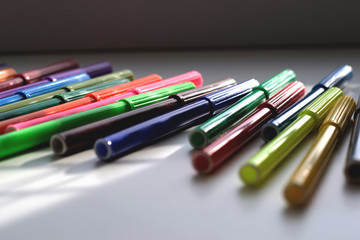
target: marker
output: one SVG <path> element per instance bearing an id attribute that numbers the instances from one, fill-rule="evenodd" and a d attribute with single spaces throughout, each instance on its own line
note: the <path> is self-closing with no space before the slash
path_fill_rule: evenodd
<path id="1" fill-rule="evenodd" d="M 305 93 L 305 86 L 300 82 L 294 81 L 272 97 L 257 107 L 254 113 L 253 113 L 241 122 L 222 135 L 213 142 L 202 149 L 195 151 L 192 155 L 192 164 L 195 170 L 200 173 L 210 173 L 218 167 L 237 150 L 247 143 L 259 132 L 262 125 L 270 120 L 280 113 L 282 112 L 295 103 L 303 97 Z"/>
<path id="2" fill-rule="evenodd" d="M 7 68 L 11 68 L 10 67 L 9 65 L 5 63 L 1 63 L 0 66 L 0 70 Z"/>
<path id="3" fill-rule="evenodd" d="M 0 99 L 0 106 L 6 105 L 15 102 L 28 98 L 34 97 L 40 95 L 53 91 L 60 89 L 62 87 L 72 84 L 82 82 L 90 79 L 92 77 L 86 73 L 82 73 L 80 74 L 74 75 L 57 80 L 53 82 L 48 82 L 37 86 L 33 86 L 16 92 L 14 95 Z M 94 77 L 99 76 L 96 74 L 109 73 L 112 71 L 111 64 L 109 69 L 106 64 L 105 69 L 103 69 L 104 64 L 97 64 L 97 67 L 93 67 L 94 72 L 92 74 Z"/>
<path id="4" fill-rule="evenodd" d="M 83 88 L 110 81 L 127 78 L 127 79 L 132 80 L 134 79 L 134 75 L 132 71 L 127 69 L 125 69 L 120 71 L 108 74 L 93 78 L 92 79 L 77 83 L 66 86 L 54 91 L 34 97 L 10 104 L 6 105 L 0 107 L 0 113 L 8 111 L 25 106 L 26 106 L 50 99 L 55 95 L 73 91 Z"/>
<path id="5" fill-rule="evenodd" d="M 357 108 L 354 115 L 354 127 L 352 131 L 351 138 L 348 151 L 344 172 L 346 177 L 348 181 L 356 183 L 360 183 L 360 99 L 359 97 Z"/>
<path id="6" fill-rule="evenodd" d="M 266 142 L 269 141 L 275 137 L 283 130 L 295 120 L 300 111 L 301 111 L 308 105 L 327 90 L 332 87 L 337 87 L 341 88 L 344 84 L 346 82 L 352 78 L 353 74 L 351 66 L 347 65 L 343 65 L 338 68 L 327 76 L 312 88 L 312 89 L 303 99 L 268 123 L 263 126 L 261 130 L 261 136 Z"/>
<path id="7" fill-rule="evenodd" d="M 34 112 L 55 106 L 78 99 L 85 96 L 86 94 L 106 88 L 118 85 L 123 84 L 130 81 L 127 79 L 118 79 L 120 80 L 115 80 L 108 82 L 101 83 L 93 86 L 91 86 L 70 92 L 55 95 L 52 99 L 47 99 L 49 100 L 39 102 L 26 106 L 11 110 L 6 112 L 0 113 L 0 121 L 13 118 Z M 18 130 L 23 128 L 28 127 L 26 120 L 25 122 L 18 123 L 18 126 L 10 125 L 11 128 Z"/>
<path id="8" fill-rule="evenodd" d="M 190 143 L 194 148 L 198 149 L 202 148 L 207 145 L 213 141 L 221 134 L 225 132 L 235 124 L 243 119 L 252 112 L 253 112 L 258 105 L 263 102 L 270 97 L 275 93 L 284 87 L 290 82 L 295 80 L 295 74 L 292 70 L 286 69 L 267 80 L 263 83 L 253 89 L 252 93 L 242 99 L 238 102 L 231 106 L 223 112 L 210 119 L 196 128 L 190 132 L 189 139 Z"/>
<path id="9" fill-rule="evenodd" d="M 275 138 L 269 142 L 257 153 L 246 162 L 239 170 L 239 174 L 244 183 L 248 185 L 253 185 L 257 184 L 262 180 L 290 153 L 310 132 L 321 124 L 333 105 L 343 94 L 339 88 L 333 87 L 328 90 L 305 108 L 304 110 L 300 112 L 298 118 Z"/>
<path id="10" fill-rule="evenodd" d="M 108 105 L 98 108 L 54 120 L 40 124 L 18 131 L 11 132 L 0 136 L 0 158 L 38 145 L 49 141 L 51 136 L 54 134 L 74 128 L 78 127 L 82 125 L 97 121 L 119 114 L 166 99 L 169 95 L 194 88 L 196 86 L 191 82 L 187 82 L 180 84 L 156 90 L 150 92 L 141 94 L 123 99 L 116 103 Z"/>
<path id="11" fill-rule="evenodd" d="M 0 99 L 0 106 L 6 105 L 12 103 L 28 98 L 29 98 L 43 94 L 52 91 L 59 89 L 61 87 L 71 84 L 88 80 L 90 79 L 90 76 L 86 74 L 79 74 L 74 76 L 73 76 L 58 80 L 58 81 L 45 84 L 25 89 L 21 91 L 17 92 L 13 95 L 2 99 Z"/>
<path id="12" fill-rule="evenodd" d="M 79 67 L 79 63 L 74 59 L 70 59 L 64 61 L 55 63 L 41 68 L 36 69 L 26 72 L 18 74 L 13 78 L 3 82 L 0 82 L 0 91 L 8 90 L 9 89 L 28 84 L 35 82 L 40 81 L 42 77 L 52 74 L 64 71 L 71 69 L 77 68 Z"/>
<path id="13" fill-rule="evenodd" d="M 85 96 L 95 93 L 100 96 L 99 101 L 91 96 L 87 97 L 83 102 L 83 98 L 46 109 L 3 121 L 0 121 L 0 132 L 3 132 L 8 125 L 34 119 L 33 123 L 27 123 L 32 125 L 37 124 L 84 111 L 117 102 L 120 99 L 155 90 L 163 87 L 186 82 L 193 82 L 197 87 L 202 85 L 203 80 L 201 74 L 196 70 L 176 76 L 172 77 L 162 81 L 160 76 L 156 75 L 150 75 L 149 77 L 132 81 L 132 82 L 123 84 L 119 86 L 109 88 L 91 93 Z M 117 95 L 110 95 L 120 93 L 123 92 L 123 94 Z M 103 96 L 97 93 L 105 93 Z M 84 104 L 88 102 L 89 100 L 91 104 Z M 36 120 L 35 118 L 40 118 Z"/>
<path id="14" fill-rule="evenodd" d="M 16 74 L 16 73 L 15 69 L 8 67 L 6 68 L 1 69 L 0 67 L 0 82 L 2 82 L 11 78 L 15 76 Z"/>
<path id="15" fill-rule="evenodd" d="M 285 188 L 284 193 L 285 198 L 290 205 L 299 206 L 306 204 L 310 199 L 325 170 L 331 159 L 331 155 L 337 144 L 347 125 L 347 124 L 356 108 L 356 102 L 351 96 L 342 96 L 337 101 L 324 121 L 320 128 L 319 134 L 302 161 L 291 177 Z"/>
<path id="16" fill-rule="evenodd" d="M 0 122 L 0 133 L 4 133 L 7 126 L 9 125 L 27 121 L 43 117 L 57 114 L 58 117 L 64 117 L 62 116 L 58 116 L 59 113 L 64 111 L 71 110 L 72 108 L 71 101 L 70 103 L 62 104 L 60 108 L 60 106 L 56 106 L 45 109 L 35 112 L 27 114 L 13 118 L 1 121 Z M 121 85 L 123 87 L 124 91 L 125 92 L 142 85 L 154 83 L 158 82 L 162 80 L 161 76 L 160 76 L 156 74 L 153 74 L 146 77 L 135 80 L 128 83 L 125 83 Z M 108 104 L 110 103 L 105 100 L 101 101 L 98 101 L 102 104 Z M 89 105 L 96 107 L 103 106 L 103 105 L 98 104 L 94 106 L 95 103 Z M 80 109 L 83 110 L 88 110 L 87 108 L 85 109 Z M 49 121 L 50 119 L 45 120 Z M 117 101 L 112 102 L 113 103 Z"/>
<path id="17" fill-rule="evenodd" d="M 211 94 L 201 98 L 197 101 L 175 110 L 146 121 L 105 137 L 97 140 L 94 146 L 95 153 L 101 161 L 111 161 L 117 158 L 125 155 L 135 150 L 148 145 L 156 140 L 174 133 L 181 131 L 198 124 L 213 116 L 229 105 L 234 103 L 251 92 L 252 88 L 256 87 L 259 84 L 256 80 L 252 79 L 247 81 Z"/>
<path id="18" fill-rule="evenodd" d="M 3 98 L 11 96 L 15 94 L 15 93 L 28 88 L 37 86 L 51 82 L 54 82 L 61 79 L 76 75 L 83 73 L 87 74 L 92 78 L 106 74 L 112 72 L 112 67 L 110 63 L 108 62 L 101 62 L 99 63 L 90 65 L 80 68 L 73 69 L 68 71 L 65 71 L 43 77 L 40 81 L 35 82 L 21 86 L 4 91 L 0 92 L 0 98 Z"/>
<path id="19" fill-rule="evenodd" d="M 237 83 L 234 79 L 229 78 L 224 80 L 209 84 L 199 88 L 193 89 L 169 96 L 169 98 L 163 101 L 159 102 L 112 117 L 63 132 L 52 136 L 50 141 L 50 145 L 55 154 L 62 155 L 68 154 L 91 148 L 97 139 L 106 136 L 155 117 L 181 107 L 194 101 L 201 97 Z"/>

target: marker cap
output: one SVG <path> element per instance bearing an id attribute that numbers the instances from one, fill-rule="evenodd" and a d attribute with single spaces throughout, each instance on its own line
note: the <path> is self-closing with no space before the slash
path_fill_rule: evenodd
<path id="1" fill-rule="evenodd" d="M 190 72 L 171 77 L 164 80 L 163 81 L 152 84 L 137 87 L 130 91 L 137 93 L 135 94 L 139 94 L 147 92 L 163 87 L 171 85 L 178 84 L 186 82 L 191 82 L 197 87 L 202 86 L 203 82 L 203 79 L 200 73 L 196 71 L 192 71 Z"/>
<path id="2" fill-rule="evenodd" d="M 331 104 L 325 104 L 327 103 L 331 103 L 333 99 L 343 95 L 342 91 L 339 88 L 333 87 L 329 89 L 326 92 L 320 96 L 313 102 L 306 107 L 303 111 L 299 113 L 299 117 L 304 116 L 302 115 L 307 115 L 311 116 L 316 123 L 317 127 L 321 124 L 323 120 L 326 116 L 332 106 Z"/>
<path id="3" fill-rule="evenodd" d="M 88 94 L 84 97 L 90 97 L 96 100 L 97 101 L 117 95 L 124 93 L 136 87 L 157 82 L 159 82 L 162 80 L 161 76 L 160 76 L 156 74 L 152 74 L 152 75 L 147 76 L 118 86 L 116 86 L 98 91 Z"/>
<path id="4" fill-rule="evenodd" d="M 128 69 L 125 69 L 120 71 L 112 73 L 93 78 L 89 80 L 73 84 L 61 88 L 64 89 L 68 91 L 72 91 L 76 90 L 90 86 L 98 84 L 105 82 L 121 79 L 129 79 L 130 81 L 134 79 L 134 75 L 132 71 Z"/>
<path id="5" fill-rule="evenodd" d="M 50 74 L 76 68 L 79 67 L 79 63 L 74 59 L 71 59 L 60 62 L 37 69 L 33 70 L 23 73 L 15 75 L 15 77 L 6 81 L 2 82 L 0 82 L 0 91 L 2 91 L 6 90 L 20 86 L 38 81 L 43 77 Z"/>
<path id="6" fill-rule="evenodd" d="M 353 74 L 352 67 L 348 65 L 343 65 L 341 66 L 332 72 L 321 81 L 313 87 L 314 89 L 319 87 L 323 87 L 326 89 L 333 87 L 341 87 L 344 83 L 352 78 Z"/>
<path id="7" fill-rule="evenodd" d="M 58 98 L 62 100 L 64 102 L 68 102 L 73 101 L 82 97 L 89 93 L 102 89 L 106 88 L 125 83 L 130 81 L 130 80 L 125 78 L 123 79 L 122 79 L 106 82 L 83 88 L 69 92 L 64 93 L 60 94 L 54 95 L 54 98 Z"/>
<path id="8" fill-rule="evenodd" d="M 195 88 L 195 87 L 194 83 L 190 82 L 186 82 L 179 84 L 175 85 L 164 88 L 160 88 L 160 89 L 134 96 L 119 100 L 119 102 L 125 102 L 129 105 L 131 109 L 135 109 L 143 106 L 148 105 L 154 102 L 158 102 L 160 97 L 165 97 L 169 96 L 172 92 L 180 92 Z"/>
<path id="9" fill-rule="evenodd" d="M 112 71 L 112 67 L 110 63 L 108 62 L 99 62 L 101 63 L 92 64 L 84 67 L 58 73 L 43 77 L 42 80 L 54 81 L 75 75 L 81 74 L 83 73 L 87 73 L 91 78 L 102 75 L 113 72 Z"/>
<path id="10" fill-rule="evenodd" d="M 304 96 L 305 92 L 305 88 L 304 84 L 298 81 L 293 81 L 295 82 L 292 82 L 288 85 L 282 90 L 266 101 L 258 106 L 259 109 L 262 108 L 266 107 L 273 111 L 276 115 L 283 111 L 294 104 L 295 103 Z"/>
<path id="11" fill-rule="evenodd" d="M 25 89 L 16 93 L 17 94 L 24 96 L 25 98 L 29 98 L 43 94 L 49 92 L 57 90 L 60 88 L 69 84 L 85 81 L 90 79 L 90 76 L 84 73 L 83 73 L 73 76 L 72 76 L 58 80 L 54 82 L 50 82 L 42 85 Z"/>
<path id="12" fill-rule="evenodd" d="M 1 82 L 6 80 L 16 75 L 16 71 L 12 68 L 6 68 L 4 69 L 0 69 L 0 80 Z"/>
<path id="13" fill-rule="evenodd" d="M 286 69 L 281 72 L 275 75 L 264 82 L 254 89 L 252 90 L 260 90 L 264 92 L 266 97 L 266 99 L 268 99 L 275 93 L 279 91 L 283 86 L 284 85 L 280 83 L 287 83 L 295 80 L 296 79 L 296 75 L 293 71 L 289 69 Z"/>
<path id="14" fill-rule="evenodd" d="M 235 80 L 231 78 L 229 78 L 210 84 L 194 89 L 183 92 L 177 93 L 179 94 L 172 95 L 168 98 L 174 98 L 176 99 L 183 105 L 187 104 L 196 100 L 200 97 L 210 93 L 236 84 Z"/>
<path id="15" fill-rule="evenodd" d="M 24 80 L 27 84 L 41 80 L 41 78 L 47 75 L 52 74 L 59 72 L 65 71 L 71 69 L 77 68 L 79 67 L 79 63 L 74 59 L 70 59 L 56 63 L 43 67 L 26 72 L 19 74 Z"/>
<path id="16" fill-rule="evenodd" d="M 357 108 L 357 109 L 354 114 L 354 121 L 355 123 L 352 131 L 351 138 L 348 150 L 346 162 L 344 172 L 346 177 L 350 182 L 359 183 L 360 181 L 360 96 L 359 98 Z"/>
<path id="17" fill-rule="evenodd" d="M 209 102 L 211 106 L 211 110 L 213 115 L 216 114 L 225 108 L 229 106 L 229 102 L 235 103 L 239 98 L 238 94 L 240 93 L 244 93 L 244 91 L 250 90 L 258 86 L 259 82 L 258 81 L 254 79 L 250 79 L 250 80 L 245 81 L 238 84 L 222 90 L 216 92 L 205 96 L 205 97 L 200 98 L 199 100 L 206 99 L 204 100 L 210 101 Z M 246 92 L 250 94 L 250 91 Z"/>

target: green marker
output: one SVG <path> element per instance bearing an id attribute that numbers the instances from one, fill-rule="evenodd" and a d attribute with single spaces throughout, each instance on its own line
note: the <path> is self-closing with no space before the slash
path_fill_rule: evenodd
<path id="1" fill-rule="evenodd" d="M 25 106 L 15 109 L 0 113 L 0 121 L 6 120 L 12 118 L 13 118 L 27 114 L 55 106 L 68 102 L 84 97 L 85 95 L 89 93 L 107 88 L 125 83 L 131 81 L 124 77 L 123 79 L 113 80 L 114 81 L 105 82 L 91 86 L 83 88 L 69 92 L 67 92 L 53 96 L 54 98 L 43 101 L 31 104 L 32 105 Z"/>
<path id="2" fill-rule="evenodd" d="M 4 157 L 35 146 L 45 143 L 50 140 L 51 136 L 54 134 L 97 121 L 123 113 L 160 101 L 167 99 L 170 95 L 195 88 L 194 84 L 190 82 L 183 83 L 171 86 L 145 93 L 125 98 L 118 101 L 118 102 L 71 115 L 29 127 L 21 130 L 8 133 L 0 136 L 0 157 Z"/>
<path id="3" fill-rule="evenodd" d="M 123 69 L 125 70 L 120 71 L 94 78 L 78 83 L 67 86 L 55 91 L 44 94 L 17 102 L 11 104 L 5 105 L 0 107 L 0 113 L 8 111 L 33 104 L 39 102 L 47 100 L 52 98 L 54 95 L 72 91 L 91 86 L 97 84 L 114 80 L 125 78 L 132 80 L 134 79 L 134 75 L 132 71 L 127 69 Z"/>
<path id="4" fill-rule="evenodd" d="M 290 82 L 295 80 L 296 76 L 292 70 L 286 69 L 272 77 L 253 89 L 251 93 L 240 100 L 222 112 L 197 127 L 190 133 L 189 138 L 190 143 L 194 148 L 199 149 L 204 147 L 211 143 L 217 137 L 229 129 L 238 122 L 240 121 L 255 110 L 257 106 L 286 86 Z"/>
<path id="5" fill-rule="evenodd" d="M 262 180 L 287 156 L 311 131 L 319 126 L 324 120 L 331 108 L 339 98 L 343 95 L 342 91 L 338 88 L 333 87 L 320 96 L 299 114 L 296 120 L 279 134 L 278 136 L 269 142 L 257 153 L 242 166 L 239 171 L 240 178 L 248 185 L 253 185 L 257 184 Z"/>

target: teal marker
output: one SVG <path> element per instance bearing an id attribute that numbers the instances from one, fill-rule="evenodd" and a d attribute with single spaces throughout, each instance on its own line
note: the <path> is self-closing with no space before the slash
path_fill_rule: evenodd
<path id="1" fill-rule="evenodd" d="M 21 130 L 8 133 L 0 136 L 0 157 L 4 157 L 30 148 L 47 142 L 49 141 L 52 135 L 64 131 L 113 116 L 139 108 L 157 102 L 167 99 L 170 95 L 195 88 L 194 84 L 190 82 L 186 82 L 178 85 L 171 86 L 145 93 L 129 97 L 122 99 L 115 103 L 96 108 L 64 117 L 29 127 Z"/>
<path id="2" fill-rule="evenodd" d="M 197 127 L 190 133 L 189 138 L 190 143 L 194 148 L 199 149 L 208 145 L 218 137 L 255 110 L 257 106 L 272 96 L 291 82 L 295 81 L 296 75 L 292 70 L 286 69 L 272 77 L 253 89 L 252 93 L 246 96 L 225 110 Z"/>
<path id="3" fill-rule="evenodd" d="M 0 121 L 6 120 L 34 112 L 44 109 L 52 107 L 84 97 L 86 94 L 107 88 L 125 83 L 130 81 L 128 78 L 121 79 L 102 83 L 69 92 L 58 94 L 47 100 L 35 103 L 15 109 L 1 113 L 0 114 Z"/>

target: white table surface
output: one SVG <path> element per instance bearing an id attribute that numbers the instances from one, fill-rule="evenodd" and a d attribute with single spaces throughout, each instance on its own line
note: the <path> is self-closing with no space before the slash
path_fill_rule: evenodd
<path id="1" fill-rule="evenodd" d="M 357 239 L 360 233 L 360 186 L 348 184 L 344 179 L 343 169 L 351 128 L 347 132 L 334 153 L 330 164 L 311 202 L 305 209 L 299 210 L 288 207 L 282 195 L 284 185 L 314 139 L 315 133 L 306 139 L 271 176 L 263 186 L 256 188 L 245 187 L 238 177 L 237 172 L 240 165 L 257 151 L 264 144 L 259 138 L 247 144 L 213 175 L 197 175 L 190 165 L 191 148 L 187 140 L 188 130 L 127 156 L 111 164 L 100 164 L 92 150 L 61 158 L 54 156 L 48 147 L 41 147 L 27 151 L 0 162 L 0 240 L 79 239 L 285 239 Z M 72 53 L 17 55 L 2 55 L 2 61 L 11 64 L 20 72 L 69 57 L 75 57 L 84 65 L 105 60 L 112 61 L 115 70 L 131 68 L 138 78 L 156 72 L 165 78 L 192 70 L 199 70 L 203 75 L 206 84 L 231 76 L 240 81 L 254 77 L 261 82 L 285 68 L 291 68 L 296 72 L 299 80 L 311 86 L 341 64 L 350 64 L 354 67 L 353 92 L 358 92 L 360 83 L 357 73 L 360 69 L 360 49 L 299 49 L 295 50 L 236 50 L 106 53 Z"/>

